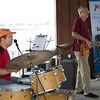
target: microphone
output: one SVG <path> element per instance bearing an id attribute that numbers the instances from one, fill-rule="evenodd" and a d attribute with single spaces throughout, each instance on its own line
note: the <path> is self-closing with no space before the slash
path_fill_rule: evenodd
<path id="1" fill-rule="evenodd" d="M 14 38 L 14 43 L 15 43 L 18 50 L 22 55 L 22 52 L 20 51 L 16 38 L 15 40 Z"/>
<path id="2" fill-rule="evenodd" d="M 14 41 L 17 47 L 18 47 L 18 44 L 16 39 L 14 39 Z"/>

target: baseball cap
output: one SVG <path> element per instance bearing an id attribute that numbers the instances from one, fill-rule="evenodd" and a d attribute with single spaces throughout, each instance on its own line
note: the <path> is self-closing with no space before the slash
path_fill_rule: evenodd
<path id="1" fill-rule="evenodd" d="M 2 28 L 0 30 L 0 37 L 4 36 L 5 35 L 15 34 L 17 32 L 12 32 L 10 29 Z"/>

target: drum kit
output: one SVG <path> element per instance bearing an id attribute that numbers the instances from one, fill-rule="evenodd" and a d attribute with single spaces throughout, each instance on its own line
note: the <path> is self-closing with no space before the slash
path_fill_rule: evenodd
<path id="1" fill-rule="evenodd" d="M 74 100 L 74 95 L 72 91 L 70 90 L 63 90 L 59 89 L 60 86 L 62 82 L 64 82 L 66 79 L 64 72 L 64 71 L 61 65 L 58 65 L 53 68 L 41 72 L 40 73 L 38 68 L 33 69 L 35 70 L 34 73 L 29 76 L 30 77 L 23 78 L 19 81 L 21 81 L 24 83 L 22 84 L 4 85 L 0 88 L 0 100 L 20 100 L 18 99 L 25 100 L 57 100 L 55 99 L 62 100 Z M 24 54 L 13 59 L 7 64 L 7 69 L 14 69 L 18 70 L 30 67 L 34 67 L 36 65 L 43 63 L 48 60 L 49 60 L 55 55 L 60 53 L 61 51 L 59 53 L 59 48 L 62 49 L 66 49 L 72 46 L 67 44 L 66 45 L 62 45 L 58 46 L 56 50 L 52 51 L 45 50 L 41 51 L 33 51 L 30 53 Z"/>

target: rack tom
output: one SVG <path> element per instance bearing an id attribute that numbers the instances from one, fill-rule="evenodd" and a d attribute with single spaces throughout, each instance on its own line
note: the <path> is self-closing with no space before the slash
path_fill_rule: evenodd
<path id="1" fill-rule="evenodd" d="M 66 79 L 66 77 L 64 73 L 64 69 L 61 67 L 57 67 L 54 69 L 54 73 L 58 83 L 59 84 L 65 81 Z"/>
<path id="2" fill-rule="evenodd" d="M 30 78 L 31 82 L 31 85 L 35 95 L 36 95 L 37 91 L 35 90 L 38 90 L 38 94 L 44 93 L 52 90 L 56 89 L 59 85 L 57 81 L 53 71 L 47 71 L 49 72 L 46 71 L 44 72 L 38 73 L 38 78 L 37 78 L 35 74 L 33 76 L 32 74 Z M 38 88 L 37 86 L 38 89 L 36 89 L 36 83 L 38 79 Z"/>

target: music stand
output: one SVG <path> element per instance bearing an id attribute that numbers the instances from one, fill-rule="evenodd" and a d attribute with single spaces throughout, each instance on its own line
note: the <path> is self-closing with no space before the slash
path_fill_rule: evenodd
<path id="1" fill-rule="evenodd" d="M 32 46 L 32 50 L 45 50 L 45 48 L 47 41 L 47 35 L 45 35 L 39 34 L 41 35 L 36 35 L 35 40 L 33 42 Z"/>

